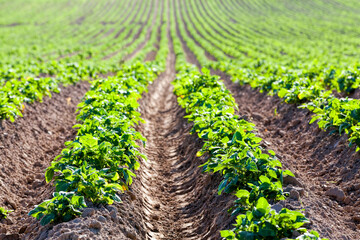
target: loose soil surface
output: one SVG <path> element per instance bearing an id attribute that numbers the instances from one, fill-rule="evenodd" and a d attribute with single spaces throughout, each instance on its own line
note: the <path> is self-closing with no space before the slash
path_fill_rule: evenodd
<path id="1" fill-rule="evenodd" d="M 77 131 L 71 128 L 75 123 L 76 112 L 76 107 L 85 93 L 89 88 L 90 84 L 87 82 L 81 82 L 76 85 L 72 85 L 62 89 L 60 94 L 53 94 L 52 98 L 46 97 L 42 103 L 37 103 L 26 105 L 22 118 L 19 118 L 13 123 L 6 121 L 1 122 L 0 131 L 0 202 L 2 206 L 15 211 L 10 214 L 9 218 L 0 222 L 0 233 L 13 234 L 14 239 L 19 237 L 18 233 L 29 232 L 28 226 L 34 219 L 26 215 L 35 205 L 50 197 L 53 190 L 51 185 L 45 183 L 44 172 L 51 162 L 61 151 L 65 142 L 73 139 Z"/>
<path id="2" fill-rule="evenodd" d="M 153 84 L 149 88 L 149 93 L 141 100 L 143 117 L 146 123 L 141 126 L 143 134 L 148 140 L 145 151 L 149 159 L 142 167 L 139 176 L 141 180 L 141 190 L 143 201 L 147 234 L 146 239 L 219 239 L 219 229 L 223 229 L 230 224 L 231 219 L 226 210 L 230 207 L 234 196 L 227 195 L 217 196 L 217 187 L 220 182 L 220 176 L 216 175 L 204 174 L 198 166 L 205 162 L 205 158 L 196 158 L 196 152 L 201 149 L 202 144 L 196 136 L 188 135 L 192 125 L 184 120 L 185 111 L 178 106 L 176 96 L 172 93 L 173 88 L 170 83 L 175 77 L 175 56 L 171 53 L 168 63 L 168 67 L 165 73 Z"/>

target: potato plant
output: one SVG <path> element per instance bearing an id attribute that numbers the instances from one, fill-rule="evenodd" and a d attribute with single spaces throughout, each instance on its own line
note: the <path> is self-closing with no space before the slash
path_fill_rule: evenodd
<path id="1" fill-rule="evenodd" d="M 98 80 L 93 83 L 92 88 L 86 95 L 83 102 L 79 104 L 79 114 L 76 119 L 82 123 L 74 126 L 78 131 L 76 138 L 72 141 L 66 143 L 66 147 L 59 156 L 57 156 L 45 173 L 47 183 L 54 179 L 55 189 L 54 197 L 38 205 L 28 214 L 38 218 L 43 225 L 53 222 L 67 221 L 80 214 L 82 208 L 86 206 L 85 199 L 98 204 L 111 204 L 121 201 L 119 194 L 125 191 L 132 182 L 135 176 L 134 171 L 140 167 L 139 158 L 147 159 L 144 155 L 140 153 L 137 142 L 146 142 L 140 133 L 134 130 L 134 126 L 141 121 L 140 114 L 137 110 L 138 105 L 137 101 L 146 89 L 147 84 L 155 79 L 157 75 L 157 69 L 153 66 L 138 63 L 121 69 L 116 76 Z"/>
<path id="2" fill-rule="evenodd" d="M 217 172 L 221 174 L 223 179 L 218 188 L 218 193 L 233 193 L 238 197 L 232 210 L 232 214 L 238 215 L 234 229 L 221 231 L 222 238 L 231 239 L 283 239 L 291 236 L 295 230 L 303 234 L 298 239 L 321 239 L 316 232 L 309 232 L 302 227 L 308 221 L 300 211 L 294 211 L 284 208 L 278 213 L 271 209 L 269 202 L 273 203 L 286 198 L 286 194 L 282 189 L 283 177 L 287 175 L 294 176 L 289 170 L 282 170 L 282 165 L 272 150 L 267 150 L 260 147 L 261 138 L 256 136 L 254 125 L 234 114 L 236 107 L 235 100 L 231 97 L 230 93 L 220 81 L 219 77 L 210 75 L 209 69 L 202 69 L 202 74 L 190 66 L 184 70 L 179 66 L 180 71 L 174 83 L 174 92 L 178 97 L 178 101 L 188 114 L 186 118 L 194 124 L 191 131 L 204 141 L 204 145 L 197 155 L 210 154 L 207 162 L 202 165 L 204 172 Z"/>

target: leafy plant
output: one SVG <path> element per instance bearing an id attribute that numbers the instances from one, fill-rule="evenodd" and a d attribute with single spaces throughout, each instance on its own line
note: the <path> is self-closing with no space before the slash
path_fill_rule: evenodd
<path id="1" fill-rule="evenodd" d="M 1 207 L 0 208 L 0 219 L 6 219 L 11 211 L 12 212 L 14 211 L 12 210 L 6 210 L 5 208 Z"/>
<path id="2" fill-rule="evenodd" d="M 54 222 L 68 221 L 77 216 L 81 214 L 80 210 L 86 206 L 86 204 L 83 196 L 79 196 L 74 192 L 54 192 L 52 199 L 45 201 L 38 205 L 32 210 L 28 213 L 32 216 L 39 220 L 41 219 L 40 224 L 45 225 Z"/>

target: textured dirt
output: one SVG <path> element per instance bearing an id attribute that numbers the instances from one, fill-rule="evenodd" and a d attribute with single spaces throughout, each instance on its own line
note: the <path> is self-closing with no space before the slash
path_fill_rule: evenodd
<path id="1" fill-rule="evenodd" d="M 1 233 L 14 234 L 15 240 L 20 232 L 27 231 L 26 227 L 34 220 L 26 215 L 34 206 L 43 200 L 50 197 L 53 190 L 50 184 L 45 184 L 44 176 L 44 172 L 46 168 L 54 158 L 60 153 L 65 141 L 71 140 L 74 136 L 76 132 L 72 127 L 75 123 L 76 112 L 76 107 L 85 93 L 89 88 L 89 83 L 85 82 L 81 82 L 76 85 L 72 85 L 62 89 L 60 94 L 53 94 L 51 99 L 46 97 L 42 103 L 37 103 L 26 105 L 23 118 L 19 118 L 13 123 L 6 121 L 1 121 L 0 134 L 0 205 L 5 207 L 10 210 L 14 210 L 7 219 L 0 222 Z"/>
<path id="2" fill-rule="evenodd" d="M 220 239 L 219 230 L 228 227 L 232 219 L 227 212 L 233 201 L 233 196 L 229 195 L 217 196 L 217 189 L 221 176 L 202 173 L 198 166 L 204 162 L 205 158 L 197 158 L 196 154 L 202 145 L 198 138 L 189 134 L 191 126 L 184 118 L 185 112 L 177 103 L 176 97 L 172 92 L 173 86 L 169 83 L 175 78 L 174 61 L 175 55 L 171 54 L 168 63 L 169 68 L 149 89 L 149 93 L 141 100 L 143 117 L 146 122 L 142 127 L 144 136 L 148 139 L 145 152 L 149 159 L 143 166 L 138 178 L 142 181 L 141 190 L 143 200 L 147 235 L 145 239 Z"/>
<path id="3" fill-rule="evenodd" d="M 258 130 L 258 135 L 264 139 L 264 145 L 277 153 L 285 168 L 292 170 L 300 182 L 293 187 L 301 194 L 300 198 L 295 197 L 281 204 L 294 209 L 305 209 L 305 213 L 311 221 L 310 228 L 318 230 L 322 236 L 331 239 L 359 239 L 360 219 L 359 215 L 360 209 L 360 167 L 359 154 L 355 153 L 355 149 L 348 147 L 347 137 L 336 134 L 330 135 L 326 132 L 321 131 L 316 124 L 308 125 L 312 114 L 307 110 L 299 109 L 296 105 L 282 103 L 277 96 L 269 96 L 254 89 L 231 82 L 230 78 L 217 70 L 216 74 L 222 76 L 227 87 L 231 90 L 239 108 L 239 115 L 255 123 Z M 330 193 L 335 190 L 340 193 L 338 199 Z M 344 194 L 344 198 L 340 196 L 342 191 Z"/>

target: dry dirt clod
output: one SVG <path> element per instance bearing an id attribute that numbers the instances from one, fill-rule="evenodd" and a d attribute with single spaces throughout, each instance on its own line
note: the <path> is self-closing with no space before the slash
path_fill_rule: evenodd
<path id="1" fill-rule="evenodd" d="M 284 207 L 280 204 L 278 203 L 274 205 L 270 208 L 274 209 L 278 214 L 283 208 Z"/>
<path id="2" fill-rule="evenodd" d="M 117 212 L 114 210 L 113 209 L 110 213 L 110 218 L 111 216 L 112 221 L 117 222 L 118 221 L 117 216 Z"/>
<path id="3" fill-rule="evenodd" d="M 294 199 L 295 200 L 299 200 L 300 196 L 300 194 L 297 190 L 293 189 L 290 191 L 290 198 Z"/>
<path id="4" fill-rule="evenodd" d="M 353 216 L 352 219 L 357 222 L 360 222 L 360 214 L 357 214 Z"/>
<path id="5" fill-rule="evenodd" d="M 9 204 L 15 211 L 17 208 L 17 204 L 16 206 L 15 202 L 12 202 L 14 201 L 7 199 L 9 198 L 5 198 L 5 204 Z"/>
<path id="6" fill-rule="evenodd" d="M 27 227 L 28 226 L 22 226 L 19 230 L 19 234 L 21 234 L 25 232 Z"/>
<path id="7" fill-rule="evenodd" d="M 98 221 L 101 222 L 106 222 L 107 221 L 105 217 L 101 215 L 98 217 Z"/>
<path id="8" fill-rule="evenodd" d="M 95 214 L 95 210 L 92 208 L 85 208 L 82 214 L 82 217 L 89 217 Z"/>
<path id="9" fill-rule="evenodd" d="M 330 197 L 332 197 L 336 199 L 337 201 L 342 202 L 345 198 L 345 194 L 342 190 L 337 187 L 333 187 L 335 188 L 331 188 L 327 190 L 325 194 Z"/>
<path id="10" fill-rule="evenodd" d="M 131 197 L 129 198 L 133 201 L 137 199 L 136 198 L 135 194 L 129 191 L 127 191 L 127 194 Z"/>
<path id="11" fill-rule="evenodd" d="M 126 237 L 131 238 L 129 239 L 136 240 L 137 239 L 135 234 L 128 232 L 126 233 Z"/>
<path id="12" fill-rule="evenodd" d="M 20 238 L 19 234 L 11 234 L 7 235 L 5 234 L 1 234 L 0 236 L 0 240 L 19 240 Z"/>
<path id="13" fill-rule="evenodd" d="M 283 180 L 284 185 L 286 185 L 291 184 L 291 185 L 303 187 L 303 185 L 298 178 L 293 177 L 288 175 L 289 176 L 285 176 Z"/>
<path id="14" fill-rule="evenodd" d="M 102 226 L 100 222 L 96 220 L 92 220 L 89 225 L 89 228 L 93 228 L 96 229 L 101 230 Z"/>

